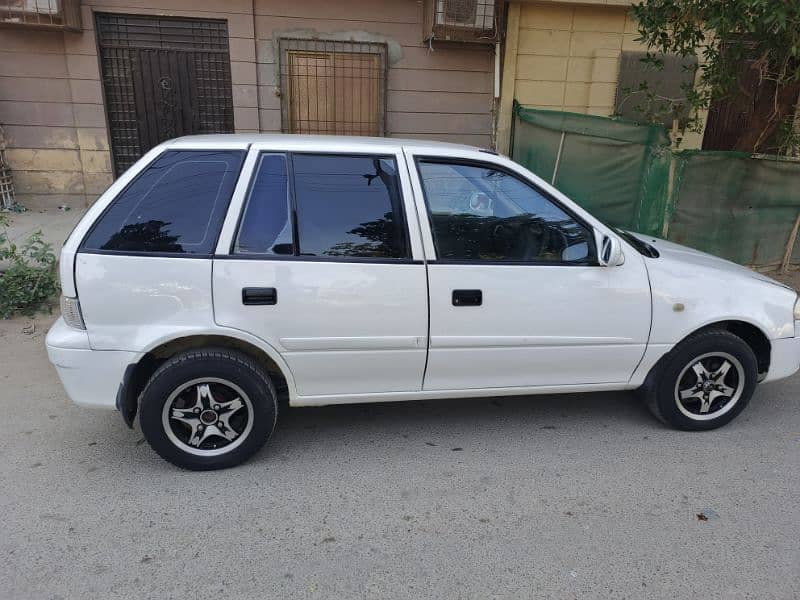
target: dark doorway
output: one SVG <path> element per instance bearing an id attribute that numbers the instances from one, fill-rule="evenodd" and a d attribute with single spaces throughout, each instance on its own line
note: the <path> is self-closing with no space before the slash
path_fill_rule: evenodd
<path id="1" fill-rule="evenodd" d="M 231 133 L 234 128 L 227 22 L 219 20 L 194 19 L 108 14 L 96 14 L 96 23 L 104 90 L 115 172 L 118 176 L 150 149 L 165 140 L 184 135 L 200 133 Z"/>

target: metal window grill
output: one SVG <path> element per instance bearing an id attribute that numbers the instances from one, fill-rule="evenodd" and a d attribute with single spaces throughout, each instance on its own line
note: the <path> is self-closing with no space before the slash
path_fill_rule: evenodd
<path id="1" fill-rule="evenodd" d="M 115 170 L 119 175 L 148 150 L 162 141 L 178 136 L 199 133 L 228 133 L 234 130 L 231 72 L 227 23 L 220 20 L 156 17 L 139 15 L 97 14 L 96 19 L 106 105 Z"/>
<path id="2" fill-rule="evenodd" d="M 291 133 L 381 136 L 386 134 L 385 113 L 387 47 L 382 43 L 318 40 L 306 39 L 281 39 L 279 43 L 279 60 L 282 103 L 282 130 Z"/>
<path id="3" fill-rule="evenodd" d="M 61 4 L 60 0 L 3 0 L 0 6 L 0 13 L 3 22 L 12 23 L 44 25 L 62 25 L 62 17 Z"/>
<path id="4" fill-rule="evenodd" d="M 0 0 L 0 23 L 8 25 L 14 25 L 53 29 L 80 30 L 80 15 L 79 0 Z"/>
<path id="5" fill-rule="evenodd" d="M 426 0 L 425 11 L 425 33 L 426 39 L 445 41 L 464 42 L 493 43 L 499 41 L 501 37 L 501 12 L 503 4 L 500 0 Z"/>

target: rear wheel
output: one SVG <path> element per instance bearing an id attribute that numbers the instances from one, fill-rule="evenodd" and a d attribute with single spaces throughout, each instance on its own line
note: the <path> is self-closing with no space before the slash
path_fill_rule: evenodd
<path id="1" fill-rule="evenodd" d="M 691 336 L 679 344 L 662 360 L 646 393 L 650 410 L 662 421 L 676 428 L 686 430 L 705 430 L 717 428 L 729 422 L 743 410 L 753 394 L 757 381 L 757 361 L 752 349 L 740 338 L 728 331 L 715 329 L 701 332 Z"/>
<path id="2" fill-rule="evenodd" d="M 268 376 L 261 367 L 244 354 L 224 349 L 210 349 L 185 352 L 171 358 L 154 373 L 142 394 L 140 422 L 146 440 L 159 455 L 175 465 L 192 470 L 210 470 L 230 467 L 241 463 L 257 451 L 273 433 L 278 414 L 277 394 Z"/>

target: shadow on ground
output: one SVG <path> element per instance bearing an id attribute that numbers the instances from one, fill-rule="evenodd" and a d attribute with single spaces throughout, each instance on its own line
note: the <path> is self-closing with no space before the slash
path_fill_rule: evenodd
<path id="1" fill-rule="evenodd" d="M 495 427 L 513 422 L 515 426 L 536 429 L 584 430 L 587 422 L 594 422 L 602 428 L 616 424 L 652 426 L 655 421 L 636 394 L 629 392 L 620 392 L 486 398 L 471 398 L 293 408 L 281 420 L 278 427 L 282 437 L 309 430 L 322 434 L 334 436 L 345 434 L 373 434 L 397 431 L 444 428 L 470 430 Z"/>

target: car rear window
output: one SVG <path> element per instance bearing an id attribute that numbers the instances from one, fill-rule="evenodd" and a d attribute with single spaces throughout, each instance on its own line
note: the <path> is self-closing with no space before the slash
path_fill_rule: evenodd
<path id="1" fill-rule="evenodd" d="M 82 249 L 93 251 L 164 253 L 199 255 L 211 255 L 245 156 L 245 151 L 227 150 L 192 151 L 167 151 L 150 164 L 112 203 L 95 224 L 82 245 Z"/>

